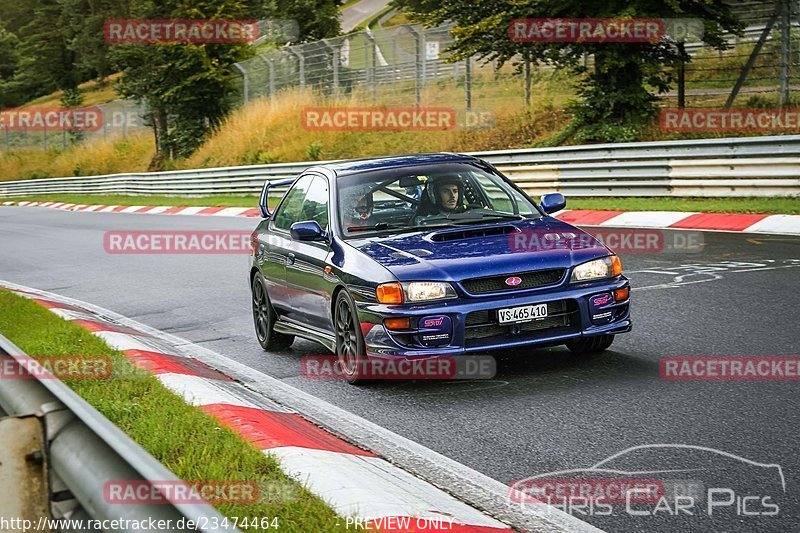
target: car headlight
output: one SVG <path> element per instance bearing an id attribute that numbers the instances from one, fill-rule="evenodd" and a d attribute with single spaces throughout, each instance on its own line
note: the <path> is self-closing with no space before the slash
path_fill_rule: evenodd
<path id="1" fill-rule="evenodd" d="M 403 303 L 404 301 L 413 302 L 421 302 L 453 298 L 457 296 L 454 289 L 450 283 L 446 282 L 420 281 L 415 282 L 389 283 L 379 285 L 376 290 L 377 299 L 380 303 L 393 304 Z"/>
<path id="2" fill-rule="evenodd" d="M 455 291 L 450 283 L 444 282 L 409 282 L 403 284 L 405 294 L 408 300 L 414 302 L 426 301 L 453 298 L 457 297 Z"/>
<path id="3" fill-rule="evenodd" d="M 571 282 L 577 282 L 598 279 L 614 277 L 622 274 L 622 266 L 620 258 L 614 254 L 606 257 L 584 263 L 574 268 L 571 278 Z"/>

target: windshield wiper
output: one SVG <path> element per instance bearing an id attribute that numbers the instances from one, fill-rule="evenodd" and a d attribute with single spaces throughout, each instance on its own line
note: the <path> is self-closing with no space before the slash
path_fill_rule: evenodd
<path id="1" fill-rule="evenodd" d="M 384 222 L 380 222 L 373 225 L 361 226 L 349 226 L 346 228 L 348 232 L 352 232 L 355 233 L 364 231 L 379 230 L 394 229 L 404 227 L 397 224 L 392 224 Z"/>
<path id="2" fill-rule="evenodd" d="M 525 220 L 525 217 L 521 215 L 504 214 L 496 213 L 484 213 L 480 214 L 480 218 L 466 218 L 458 220 L 455 224 L 464 225 L 469 224 L 480 223 L 478 222 L 489 221 L 483 219 L 489 218 L 505 220 L 519 220 L 517 221 Z"/>
<path id="3" fill-rule="evenodd" d="M 523 220 L 526 218 L 523 215 L 515 214 L 504 213 L 490 212 L 487 213 L 481 213 L 481 218 L 490 217 L 494 217 L 506 219 Z"/>
<path id="4" fill-rule="evenodd" d="M 366 226 L 350 226 L 346 228 L 350 237 L 355 237 L 364 232 L 382 232 L 388 230 L 396 230 L 395 233 L 423 232 L 432 229 L 447 227 L 453 227 L 456 225 L 451 223 L 445 224 L 438 224 L 427 226 L 412 226 L 396 224 L 393 224 L 381 222 L 374 225 Z"/>

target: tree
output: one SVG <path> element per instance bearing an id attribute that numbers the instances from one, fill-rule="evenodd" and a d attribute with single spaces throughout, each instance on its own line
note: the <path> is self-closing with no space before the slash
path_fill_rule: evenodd
<path id="1" fill-rule="evenodd" d="M 339 16 L 339 7 L 344 0 L 275 0 L 264 7 L 265 16 L 280 19 L 287 19 L 297 21 L 299 30 L 298 42 L 304 42 L 333 37 L 339 35 L 341 31 Z"/>
<path id="2" fill-rule="evenodd" d="M 487 60 L 497 59 L 501 64 L 520 56 L 566 68 L 581 76 L 578 86 L 579 101 L 572 107 L 578 129 L 578 139 L 586 141 L 614 141 L 635 140 L 656 114 L 658 97 L 650 91 L 661 93 L 668 91 L 673 82 L 669 67 L 674 67 L 682 61 L 691 61 L 691 57 L 672 43 L 664 41 L 649 43 L 594 43 L 516 42 L 509 38 L 509 23 L 515 19 L 538 18 L 635 18 L 652 19 L 675 18 L 698 18 L 704 21 L 704 43 L 719 49 L 727 47 L 722 35 L 724 31 L 740 33 L 741 25 L 723 0 L 575 0 L 496 0 L 476 3 L 472 0 L 394 0 L 395 4 L 411 13 L 412 18 L 431 26 L 451 21 L 457 24 L 452 33 L 455 41 L 450 49 L 454 60 L 476 55 Z M 585 53 L 594 56 L 594 70 L 586 74 L 582 61 Z"/>
<path id="3" fill-rule="evenodd" d="M 12 33 L 5 30 L 0 21 L 0 108 L 10 106 L 15 104 L 15 91 L 12 82 L 18 63 L 18 54 L 17 49 L 19 42 L 18 38 Z"/>
<path id="4" fill-rule="evenodd" d="M 150 110 L 149 121 L 153 128 L 157 150 L 152 168 L 162 167 L 165 160 L 189 155 L 198 147 L 208 133 L 221 122 L 231 107 L 230 94 L 234 92 L 234 82 L 238 75 L 231 69 L 231 65 L 254 55 L 253 47 L 247 44 L 179 44 L 116 45 L 112 47 L 113 64 L 123 71 L 119 92 L 124 96 L 144 101 Z M 300 22 L 301 38 L 320 32 L 325 33 L 338 28 L 338 13 L 312 9 L 312 4 L 297 0 L 293 2 L 282 0 L 274 4 L 265 4 L 256 0 L 204 0 L 192 2 L 190 6 L 180 0 L 167 0 L 158 4 L 143 0 L 131 0 L 132 16 L 143 19 L 155 19 L 260 20 L 266 18 L 291 18 L 296 15 L 306 17 Z M 334 0 L 326 0 L 323 5 L 337 5 Z"/>

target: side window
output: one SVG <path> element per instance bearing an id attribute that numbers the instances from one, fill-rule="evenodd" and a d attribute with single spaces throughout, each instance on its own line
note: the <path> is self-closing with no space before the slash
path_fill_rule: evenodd
<path id="1" fill-rule="evenodd" d="M 316 176 L 312 181 L 303 203 L 301 220 L 315 220 L 323 230 L 327 228 L 328 224 L 328 203 L 329 195 L 327 182 L 324 178 Z"/>
<path id="2" fill-rule="evenodd" d="M 294 222 L 305 220 L 302 216 L 302 208 L 304 199 L 314 178 L 311 176 L 304 176 L 294 184 L 294 186 L 287 192 L 285 197 L 274 216 L 274 223 L 276 228 L 288 231 Z"/>

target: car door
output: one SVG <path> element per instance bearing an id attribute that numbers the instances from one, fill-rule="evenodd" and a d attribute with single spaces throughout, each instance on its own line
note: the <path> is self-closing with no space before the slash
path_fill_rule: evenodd
<path id="1" fill-rule="evenodd" d="M 307 175 L 299 178 L 285 195 L 283 199 L 275 211 L 269 224 L 269 231 L 259 236 L 261 243 L 266 251 L 261 260 L 261 269 L 267 284 L 267 290 L 273 307 L 280 315 L 291 316 L 292 312 L 289 292 L 286 277 L 286 267 L 290 252 L 291 240 L 289 229 L 293 223 L 301 219 L 302 205 L 312 181 L 312 176 Z"/>
<path id="2" fill-rule="evenodd" d="M 327 332 L 332 332 L 330 295 L 335 285 L 325 271 L 331 253 L 329 243 L 322 241 L 303 241 L 293 240 L 287 245 L 288 257 L 286 271 L 287 283 L 293 315 L 306 326 Z M 303 221 L 315 220 L 323 230 L 328 231 L 329 213 L 329 185 L 327 179 L 320 175 L 315 175 L 308 189 L 303 204 L 300 217 Z"/>

